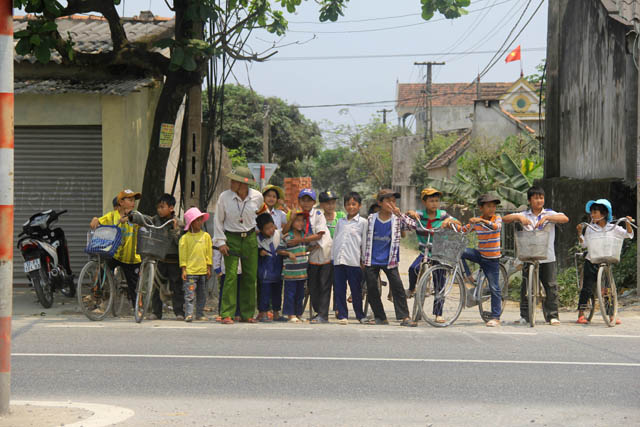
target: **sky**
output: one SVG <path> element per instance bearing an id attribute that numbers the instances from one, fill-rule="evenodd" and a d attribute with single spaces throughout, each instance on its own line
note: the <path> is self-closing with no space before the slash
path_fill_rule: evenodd
<path id="1" fill-rule="evenodd" d="M 372 105 L 300 108 L 304 115 L 326 127 L 331 123 L 348 125 L 365 124 L 383 108 L 393 109 L 397 83 L 424 82 L 426 68 L 414 65 L 416 61 L 445 61 L 446 65 L 434 67 L 434 83 L 471 82 L 485 67 L 513 30 L 512 38 L 518 34 L 538 6 L 542 5 L 523 31 L 514 41 L 512 47 L 522 45 L 522 64 L 525 75 L 533 73 L 546 54 L 547 0 L 472 0 L 468 15 L 450 21 L 437 13 L 431 21 L 423 21 L 420 15 L 420 0 L 350 0 L 344 15 L 337 23 L 319 23 L 317 4 L 311 0 L 306 0 L 295 14 L 286 16 L 289 21 L 289 31 L 284 38 L 277 38 L 263 30 L 254 30 L 248 43 L 255 51 L 261 51 L 275 44 L 284 45 L 272 59 L 263 63 L 237 64 L 232 81 L 251 86 L 256 92 L 266 96 L 276 96 L 301 107 L 331 104 L 346 104 L 383 101 Z M 123 0 L 118 9 L 126 16 L 137 15 L 140 10 L 149 10 L 160 16 L 172 16 L 164 0 Z M 519 78 L 520 62 L 504 63 L 508 50 L 481 80 L 485 82 L 513 82 Z M 386 116 L 394 123 L 398 120 L 394 110 Z"/>

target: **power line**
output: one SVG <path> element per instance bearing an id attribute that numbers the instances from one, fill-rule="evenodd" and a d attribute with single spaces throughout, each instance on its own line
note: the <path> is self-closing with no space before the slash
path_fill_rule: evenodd
<path id="1" fill-rule="evenodd" d="M 482 50 L 480 51 L 473 51 L 451 52 L 444 53 L 440 52 L 420 53 L 394 54 L 381 54 L 359 55 L 329 56 L 316 56 L 294 57 L 275 57 L 268 60 L 269 62 L 274 61 L 291 61 L 314 60 L 342 60 L 355 59 L 386 58 L 409 57 L 434 56 L 438 55 L 442 56 L 446 56 L 466 54 L 494 54 L 496 50 Z M 546 47 L 537 47 L 531 48 L 522 49 L 522 51 L 546 51 Z"/>
<path id="2" fill-rule="evenodd" d="M 412 24 L 408 24 L 388 27 L 376 28 L 372 29 L 354 30 L 330 31 L 315 31 L 293 30 L 287 30 L 287 33 L 319 34 L 344 34 L 355 33 L 376 32 L 397 29 L 404 29 L 410 27 L 419 26 L 431 23 L 450 20 L 446 18 L 439 18 Z M 468 11 L 469 14 L 482 11 L 492 7 L 511 2 L 516 0 L 505 0 L 501 2 L 494 5 L 476 9 Z"/>

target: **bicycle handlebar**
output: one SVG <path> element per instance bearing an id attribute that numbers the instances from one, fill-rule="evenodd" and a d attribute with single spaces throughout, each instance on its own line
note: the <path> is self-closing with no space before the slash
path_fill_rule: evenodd
<path id="1" fill-rule="evenodd" d="M 170 219 L 160 226 L 156 226 L 151 222 L 147 219 L 147 217 L 138 211 L 134 210 L 132 210 L 127 214 L 128 218 L 133 220 L 134 217 L 139 218 L 142 223 L 147 227 L 157 229 L 161 229 L 167 226 L 168 224 L 173 223 L 174 219 Z"/>

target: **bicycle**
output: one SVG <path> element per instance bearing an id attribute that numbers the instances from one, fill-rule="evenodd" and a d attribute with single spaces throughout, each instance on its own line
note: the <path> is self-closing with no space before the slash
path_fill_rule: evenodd
<path id="1" fill-rule="evenodd" d="M 176 250 L 175 245 L 167 238 L 164 228 L 168 225 L 173 223 L 173 220 L 169 220 L 160 226 L 155 226 L 143 215 L 137 211 L 133 211 L 128 214 L 130 218 L 135 216 L 145 225 L 138 230 L 137 252 L 142 258 L 139 277 L 136 292 L 136 297 L 134 311 L 134 318 L 137 324 L 142 322 L 145 314 L 149 309 L 154 290 L 161 291 L 156 279 L 157 273 L 157 262 L 164 259 L 170 254 L 176 255 Z"/>
<path id="2" fill-rule="evenodd" d="M 469 290 L 462 274 L 464 268 L 461 257 L 467 246 L 466 234 L 452 226 L 451 229 L 437 229 L 429 231 L 433 234 L 430 254 L 427 246 L 417 281 L 416 292 L 413 311 L 413 320 L 417 322 L 421 318 L 434 327 L 446 327 L 451 325 L 458 319 L 463 307 L 469 308 L 477 305 L 482 320 L 486 322 L 491 319 L 489 281 L 480 268 Z M 501 314 L 504 309 L 504 302 L 508 293 L 508 275 L 504 265 L 499 264 L 499 282 L 501 290 Z M 433 309 L 424 311 L 425 303 Z"/>
<path id="3" fill-rule="evenodd" d="M 78 277 L 77 284 L 77 296 L 80 307 L 84 314 L 91 320 L 95 321 L 102 320 L 111 311 L 113 303 L 115 290 L 115 280 L 107 262 L 116 252 L 121 242 L 121 230 L 116 226 L 101 226 L 87 234 L 87 245 L 85 252 L 89 254 L 90 259 L 83 267 Z"/>
<path id="4" fill-rule="evenodd" d="M 611 230 L 603 229 L 601 230 L 596 228 L 591 224 L 582 222 L 581 225 L 592 229 L 593 232 L 585 242 L 591 263 L 598 266 L 596 285 L 596 292 L 601 314 L 607 326 L 614 327 L 616 323 L 618 306 L 617 290 L 611 269 L 611 265 L 619 262 L 624 238 L 619 237 Z M 636 229 L 637 227 L 626 218 L 620 218 L 615 224 L 616 228 L 621 222 L 626 222 Z"/>
<path id="5" fill-rule="evenodd" d="M 519 260 L 529 264 L 528 269 L 527 286 L 528 320 L 530 327 L 534 327 L 537 309 L 537 304 L 538 298 L 544 304 L 545 297 L 544 289 L 540 282 L 539 275 L 540 261 L 547 258 L 550 233 L 548 230 L 540 229 L 535 225 L 532 230 L 517 230 L 515 234 L 516 240 L 517 256 Z"/>

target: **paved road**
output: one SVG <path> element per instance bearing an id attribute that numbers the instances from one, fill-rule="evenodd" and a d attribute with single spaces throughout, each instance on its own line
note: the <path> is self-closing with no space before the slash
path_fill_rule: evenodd
<path id="1" fill-rule="evenodd" d="M 258 423 L 268 425 L 541 425 L 636 425 L 640 416 L 640 316 L 628 315 L 621 327 L 606 328 L 601 321 L 588 327 L 568 323 L 556 328 L 540 324 L 537 328 L 505 326 L 495 330 L 481 326 L 476 312 L 467 309 L 461 321 L 451 328 L 348 325 L 219 325 L 211 323 L 186 324 L 168 320 L 137 324 L 123 320 L 91 322 L 72 316 L 39 318 L 21 317 L 14 321 L 13 358 L 13 398 L 81 401 L 112 404 L 133 409 L 136 415 L 122 425 L 240 425 Z"/>

